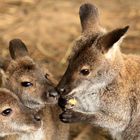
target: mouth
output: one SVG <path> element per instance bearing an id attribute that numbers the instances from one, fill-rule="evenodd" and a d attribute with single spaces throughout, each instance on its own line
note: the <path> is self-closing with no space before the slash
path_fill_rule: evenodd
<path id="1" fill-rule="evenodd" d="M 50 96 L 45 99 L 45 104 L 57 104 L 58 102 L 58 98 L 60 97 L 50 97 Z"/>
<path id="2" fill-rule="evenodd" d="M 41 127 L 42 129 L 43 123 L 42 119 L 41 121 L 36 123 L 31 127 L 29 128 L 29 132 L 33 132 L 39 130 Z"/>
<path id="3" fill-rule="evenodd" d="M 68 99 L 67 97 L 67 99 L 60 97 L 58 103 L 59 107 L 60 106 L 63 111 L 65 111 L 69 109 L 72 109 L 76 106 L 77 102 L 76 98 L 70 98 Z"/>
<path id="4" fill-rule="evenodd" d="M 48 88 L 46 92 L 45 93 L 44 95 L 43 93 L 43 99 L 46 104 L 54 104 L 58 103 L 59 94 L 58 93 L 54 87 L 49 87 L 51 88 Z"/>
<path id="5" fill-rule="evenodd" d="M 75 106 L 77 104 L 77 100 L 74 98 L 72 98 L 68 100 L 68 104 L 72 106 Z"/>

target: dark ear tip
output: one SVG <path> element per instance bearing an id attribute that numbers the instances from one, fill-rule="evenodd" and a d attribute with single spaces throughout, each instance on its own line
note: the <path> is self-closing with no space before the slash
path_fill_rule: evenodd
<path id="1" fill-rule="evenodd" d="M 125 33 L 127 32 L 130 27 L 129 25 L 128 25 L 124 27 L 123 30 Z"/>
<path id="2" fill-rule="evenodd" d="M 25 44 L 20 40 L 22 39 L 12 39 L 11 41 L 10 39 L 9 46 L 9 47 L 14 45 L 17 44 Z"/>
<path id="3" fill-rule="evenodd" d="M 26 47 L 24 43 L 23 43 L 21 39 L 12 39 L 11 41 L 10 39 L 9 46 L 9 47 L 13 47 L 18 45 L 22 46 L 21 45 L 25 47 Z"/>
<path id="4" fill-rule="evenodd" d="M 91 14 L 89 13 L 96 14 L 94 13 L 98 14 L 98 8 L 94 5 L 90 3 L 85 3 L 81 5 L 79 11 L 79 15 L 82 16 L 86 14 Z"/>
<path id="5" fill-rule="evenodd" d="M 21 41 L 23 40 L 17 39 L 12 39 L 9 43 L 9 50 L 12 58 L 15 59 L 18 57 L 20 57 L 24 56 L 28 54 L 28 51 L 26 45 Z"/>
<path id="6" fill-rule="evenodd" d="M 80 10 L 95 9 L 97 10 L 97 7 L 94 5 L 90 3 L 85 3 L 80 6 Z"/>

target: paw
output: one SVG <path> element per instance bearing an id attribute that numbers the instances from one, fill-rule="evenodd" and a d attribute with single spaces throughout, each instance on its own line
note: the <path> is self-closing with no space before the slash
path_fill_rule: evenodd
<path id="1" fill-rule="evenodd" d="M 81 118 L 83 118 L 82 114 L 78 112 L 75 112 L 71 110 L 66 110 L 68 111 L 64 111 L 62 114 L 61 113 L 59 117 L 61 121 L 65 123 L 69 123 L 80 122 L 81 120 Z"/>

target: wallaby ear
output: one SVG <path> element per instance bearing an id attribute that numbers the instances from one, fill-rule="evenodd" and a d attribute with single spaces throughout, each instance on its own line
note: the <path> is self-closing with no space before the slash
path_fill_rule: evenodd
<path id="1" fill-rule="evenodd" d="M 82 5 L 81 6 L 79 10 L 79 14 L 82 28 L 82 32 L 88 32 L 92 31 L 94 34 L 94 32 L 96 33 L 100 32 L 101 28 L 99 22 L 99 14 L 98 10 L 96 6 L 89 3 L 86 3 Z"/>
<path id="2" fill-rule="evenodd" d="M 6 61 L 7 61 L 7 59 L 0 57 L 0 69 L 4 69 Z"/>
<path id="3" fill-rule="evenodd" d="M 111 49 L 115 43 L 119 42 L 121 38 L 122 38 L 129 28 L 129 26 L 127 26 L 123 28 L 116 29 L 106 34 L 99 38 L 98 42 L 97 40 L 97 47 L 98 45 L 99 49 L 103 50 L 101 51 L 104 52 L 104 53 L 109 51 L 109 49 Z"/>
<path id="4" fill-rule="evenodd" d="M 28 55 L 28 51 L 26 45 L 19 39 L 14 39 L 12 40 L 11 40 L 9 44 L 9 48 L 10 54 L 13 59 L 18 59 L 16 58 L 22 57 Z"/>
<path id="5" fill-rule="evenodd" d="M 6 74 L 4 70 L 0 68 L 0 85 L 1 87 L 5 85 L 7 78 Z"/>

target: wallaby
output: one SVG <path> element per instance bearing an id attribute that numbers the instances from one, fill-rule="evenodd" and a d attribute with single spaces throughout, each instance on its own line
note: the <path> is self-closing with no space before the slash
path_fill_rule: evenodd
<path id="1" fill-rule="evenodd" d="M 23 105 L 20 101 L 18 97 L 12 92 L 4 88 L 0 88 L 0 129 L 1 129 L 0 133 L 0 137 L 4 137 L 8 135 L 20 134 L 27 133 L 32 133 L 37 130 L 41 127 L 41 120 L 40 116 L 39 116 L 34 112 L 28 108 Z"/>
<path id="2" fill-rule="evenodd" d="M 140 86 L 140 56 L 123 54 L 120 50 L 120 44 L 123 38 L 129 27 L 127 26 L 123 28 L 118 28 L 110 32 L 106 32 L 101 26 L 99 21 L 99 17 L 98 10 L 94 5 L 90 4 L 83 4 L 80 8 L 79 12 L 82 28 L 82 35 L 75 41 L 73 53 L 71 55 L 69 59 L 69 64 L 67 69 L 64 75 L 58 85 L 57 88 L 61 96 L 59 100 L 59 104 L 62 108 L 64 110 L 60 117 L 61 120 L 66 123 L 75 122 L 85 122 L 99 126 L 108 129 L 114 138 L 118 140 L 140 140 Z"/>
<path id="3" fill-rule="evenodd" d="M 57 103 L 57 93 L 54 89 L 54 85 L 52 81 L 48 78 L 49 76 L 47 72 L 46 74 L 42 67 L 38 64 L 31 58 L 25 45 L 22 41 L 18 39 L 15 39 L 10 41 L 9 47 L 10 53 L 12 60 L 8 61 L 5 65 L 4 67 L 4 71 L 1 72 L 2 76 L 3 86 L 9 89 L 15 93 L 20 99 L 23 104 L 31 109 L 40 110 L 42 111 L 40 111 L 42 115 L 43 125 L 39 133 L 35 133 L 35 135 L 29 134 L 25 137 L 24 135 L 23 139 L 36 140 L 34 139 L 41 140 L 67 140 L 69 136 L 69 125 L 64 124 L 59 120 L 58 116 L 61 110 L 59 108 L 56 103 Z M 36 135 L 40 135 L 37 139 Z M 16 137 L 12 139 L 17 139 L 17 137 Z"/>

